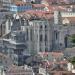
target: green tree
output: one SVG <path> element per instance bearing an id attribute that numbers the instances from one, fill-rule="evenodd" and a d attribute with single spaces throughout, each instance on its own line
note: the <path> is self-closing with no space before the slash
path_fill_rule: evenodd
<path id="1" fill-rule="evenodd" d="M 71 47 L 74 47 L 75 45 L 75 34 L 71 34 L 73 35 L 69 35 L 69 38 L 68 36 L 70 43 Z"/>
<path id="2" fill-rule="evenodd" d="M 33 1 L 30 2 L 33 4 L 35 4 L 35 2 Z"/>
<path id="3" fill-rule="evenodd" d="M 71 42 L 74 43 L 75 43 L 75 34 L 71 35 Z"/>
<path id="4" fill-rule="evenodd" d="M 73 57 L 68 58 L 68 61 L 72 63 L 73 64 L 75 64 L 75 56 Z"/>

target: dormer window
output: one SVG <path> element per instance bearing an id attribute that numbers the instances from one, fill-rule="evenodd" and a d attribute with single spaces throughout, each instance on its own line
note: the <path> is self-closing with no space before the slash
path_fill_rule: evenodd
<path id="1" fill-rule="evenodd" d="M 70 23 L 70 22 L 66 17 L 63 21 L 64 26 L 65 25 Z"/>

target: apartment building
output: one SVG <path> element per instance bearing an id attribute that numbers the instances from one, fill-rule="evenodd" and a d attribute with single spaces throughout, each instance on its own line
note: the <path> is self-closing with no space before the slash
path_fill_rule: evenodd
<path id="1" fill-rule="evenodd" d="M 13 63 L 14 64 L 19 66 L 24 64 L 25 60 L 24 62 L 25 56 L 28 57 L 30 56 L 30 51 L 29 53 L 28 46 L 26 40 L 26 35 L 25 37 L 26 33 L 22 31 L 15 31 L 11 33 L 9 39 L 7 38 L 8 39 L 3 39 L 4 47 L 3 47 L 5 55 L 6 54 L 12 59 Z"/>
<path id="2" fill-rule="evenodd" d="M 10 8 L 9 8 L 11 12 L 15 12 L 14 13 L 18 12 L 22 12 L 27 10 L 31 10 L 32 8 L 31 2 L 28 3 L 24 1 L 25 2 L 21 1 L 14 1 L 10 6 Z"/>
<path id="3" fill-rule="evenodd" d="M 55 11 L 54 10 L 54 14 L 50 14 L 49 11 L 40 10 L 41 9 L 39 6 L 39 11 L 38 9 L 37 11 L 35 7 L 34 10 L 30 10 L 32 9 L 32 5 L 30 4 L 27 5 L 26 3 L 21 1 L 22 2 L 16 2 L 14 6 L 10 6 L 12 7 L 11 11 L 16 11 L 15 13 L 15 14 L 12 15 L 6 20 L 5 25 L 6 23 L 5 27 L 5 31 L 6 37 L 5 36 L 3 40 L 4 44 L 3 43 L 4 47 L 5 53 L 7 53 L 12 59 L 14 64 L 19 65 L 23 65 L 24 63 L 24 57 L 29 55 L 37 54 L 39 52 L 45 52 L 55 50 L 59 50 L 59 49 L 61 50 L 68 46 L 69 45 L 68 38 L 67 38 L 70 33 L 71 33 L 70 31 L 73 31 L 74 30 L 74 26 L 73 29 L 73 30 L 71 28 L 71 24 L 73 24 L 74 23 L 75 25 L 74 20 L 72 23 L 67 19 L 63 18 L 66 17 L 66 18 L 70 17 L 74 17 L 75 14 L 70 12 L 69 11 L 67 15 L 67 12 L 64 12 L 60 13 L 59 10 Z M 37 4 L 33 4 L 33 6 L 37 6 L 36 7 L 40 5 L 41 6 L 43 7 L 42 10 L 44 7 L 44 5 Z M 16 12 L 18 11 L 22 11 L 23 10 L 23 12 Z M 64 23 L 66 24 L 62 24 L 62 20 Z M 21 6 L 22 6 L 22 8 L 18 8 Z M 27 11 L 24 12 L 24 10 L 25 10 Z M 24 8 L 25 6 L 26 8 L 26 9 Z M 30 9 L 29 7 L 30 5 Z"/>

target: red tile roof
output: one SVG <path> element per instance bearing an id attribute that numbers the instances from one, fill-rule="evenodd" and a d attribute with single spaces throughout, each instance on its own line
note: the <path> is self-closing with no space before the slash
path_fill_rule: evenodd
<path id="1" fill-rule="evenodd" d="M 53 11 L 54 9 L 55 11 L 55 7 L 53 6 L 47 6 L 49 10 Z"/>
<path id="2" fill-rule="evenodd" d="M 64 54 L 61 52 L 40 52 L 39 54 L 45 55 L 52 54 L 52 56 L 56 56 L 56 57 Z"/>
<path id="3" fill-rule="evenodd" d="M 71 22 L 75 22 L 75 16 L 71 17 L 62 17 L 62 19 L 68 18 L 67 19 Z"/>
<path id="4" fill-rule="evenodd" d="M 45 7 L 45 5 L 43 4 L 32 4 L 33 7 Z"/>
<path id="5" fill-rule="evenodd" d="M 68 0 L 46 0 L 48 3 L 53 2 L 59 2 L 62 3 L 60 2 L 68 3 L 70 1 Z"/>
<path id="6" fill-rule="evenodd" d="M 42 13 L 40 14 L 49 13 L 48 11 L 40 10 L 29 10 L 25 12 L 32 13 L 40 13 L 38 14 Z"/>
<path id="7" fill-rule="evenodd" d="M 54 63 L 57 64 L 61 64 L 59 65 L 63 64 L 67 64 L 69 62 L 67 60 L 55 61 L 57 62 L 46 60 L 48 61 L 43 61 L 42 64 L 48 66 L 53 65 Z"/>
<path id="8" fill-rule="evenodd" d="M 47 6 L 50 11 L 59 10 L 63 11 L 67 11 L 67 8 L 64 6 Z"/>
<path id="9" fill-rule="evenodd" d="M 63 64 L 67 64 L 69 62 L 65 60 L 63 60 L 58 63 Z"/>
<path id="10" fill-rule="evenodd" d="M 42 62 L 43 66 L 49 66 L 53 64 L 55 62 L 49 61 L 44 61 Z"/>
<path id="11" fill-rule="evenodd" d="M 38 10 L 28 10 L 24 12 L 20 12 L 16 14 L 21 15 L 26 15 L 27 14 L 31 16 L 35 16 L 35 15 L 39 17 L 39 18 L 43 18 L 41 17 L 49 19 L 54 16 L 52 15 L 54 14 L 50 14 L 48 11 Z"/>
<path id="12" fill-rule="evenodd" d="M 26 2 L 15 0 L 12 2 L 17 5 L 21 5 L 26 4 Z"/>

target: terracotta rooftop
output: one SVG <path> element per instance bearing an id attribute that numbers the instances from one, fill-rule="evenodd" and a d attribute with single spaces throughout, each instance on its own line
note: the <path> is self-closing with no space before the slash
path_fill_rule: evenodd
<path id="1" fill-rule="evenodd" d="M 63 60 L 58 63 L 60 64 L 67 64 L 69 62 L 65 60 Z"/>
<path id="2" fill-rule="evenodd" d="M 52 52 L 52 55 L 57 57 L 58 56 L 63 55 L 63 53 L 62 52 L 58 53 L 60 52 Z"/>
<path id="3" fill-rule="evenodd" d="M 43 13 L 43 14 L 46 13 L 50 13 L 48 11 L 40 10 L 29 10 L 25 12 L 30 13 L 40 13 L 38 14 Z"/>
<path id="4" fill-rule="evenodd" d="M 71 22 L 75 22 L 75 16 L 71 17 L 62 17 L 62 19 L 66 19 L 65 18 L 69 20 Z"/>
<path id="5" fill-rule="evenodd" d="M 64 6 L 54 6 L 48 5 L 50 6 L 47 6 L 50 11 L 59 10 L 63 11 L 67 11 L 67 8 Z"/>
<path id="6" fill-rule="evenodd" d="M 45 0 L 48 2 L 57 2 L 55 1 L 60 2 L 68 3 L 70 1 L 68 0 Z"/>
<path id="7" fill-rule="evenodd" d="M 64 54 L 61 52 L 41 52 L 38 54 L 49 55 L 47 54 L 52 54 L 54 56 L 59 56 Z"/>
<path id="8" fill-rule="evenodd" d="M 51 71 L 52 75 L 62 75 L 60 74 L 65 75 L 75 75 L 75 74 L 68 71 Z"/>
<path id="9" fill-rule="evenodd" d="M 27 15 L 28 13 L 29 17 L 34 16 L 38 16 L 40 18 L 45 18 L 49 19 L 54 16 L 52 15 L 54 14 L 51 14 L 47 11 L 40 10 L 42 11 L 38 10 L 27 10 L 29 11 L 21 12 L 20 12 L 16 14 L 20 16 Z"/>
<path id="10" fill-rule="evenodd" d="M 32 4 L 33 7 L 45 7 L 45 5 L 43 4 Z"/>
<path id="11" fill-rule="evenodd" d="M 55 7 L 54 6 L 47 6 L 49 10 L 53 10 L 51 11 L 55 10 Z"/>
<path id="12" fill-rule="evenodd" d="M 25 2 L 19 1 L 14 4 L 18 5 L 27 4 Z"/>
<path id="13" fill-rule="evenodd" d="M 22 5 L 27 3 L 20 0 L 13 0 L 12 2 L 17 5 Z"/>
<path id="14" fill-rule="evenodd" d="M 67 64 L 69 62 L 66 60 L 63 60 L 55 62 L 53 61 L 43 61 L 42 64 L 45 65 L 51 66 L 52 65 L 55 63 L 56 64 L 61 64 L 59 65 L 63 64 Z"/>

